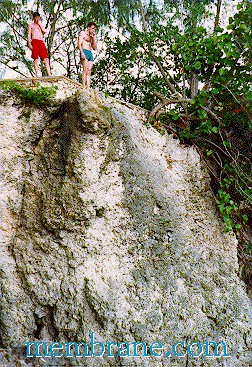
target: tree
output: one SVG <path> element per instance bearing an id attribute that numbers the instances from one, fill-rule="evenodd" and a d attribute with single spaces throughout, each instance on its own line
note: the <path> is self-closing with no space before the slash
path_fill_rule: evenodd
<path id="1" fill-rule="evenodd" d="M 252 141 L 251 42 L 252 36 L 251 32 L 252 12 L 251 1 L 242 0 L 238 5 L 236 14 L 230 20 L 226 30 L 219 26 L 222 1 L 214 2 L 211 31 L 204 24 L 204 19 L 209 13 L 209 1 L 201 2 L 201 7 L 196 6 L 198 2 L 190 0 L 166 2 L 161 10 L 154 2 L 144 4 L 139 0 L 139 16 L 142 26 L 137 28 L 129 24 L 127 38 L 118 37 L 114 40 L 107 39 L 107 51 L 105 56 L 96 67 L 96 80 L 100 87 L 115 96 L 140 105 L 150 110 L 149 122 L 162 131 L 166 129 L 178 136 L 183 143 L 194 145 L 207 166 L 212 178 L 212 189 L 216 199 L 216 203 L 225 223 L 227 231 L 234 230 L 240 238 L 239 255 L 243 265 L 243 276 L 246 282 L 252 286 L 252 228 L 250 224 L 252 220 Z"/>
<path id="2" fill-rule="evenodd" d="M 34 7 L 31 12 L 27 7 L 27 1 L 15 2 L 8 0 L 1 0 L 1 6 L 0 22 L 5 23 L 5 29 L 1 36 L 1 40 L 0 61 L 2 65 L 15 71 L 24 76 L 28 73 L 34 75 L 32 64 L 27 47 L 27 28 L 28 24 L 31 20 L 32 11 L 39 11 L 46 26 L 49 31 L 46 38 L 46 42 L 52 67 L 57 71 L 58 69 L 69 77 L 76 78 L 80 72 L 79 53 L 77 46 L 77 39 L 79 31 L 85 27 L 88 21 L 92 20 L 102 27 L 107 25 L 113 20 L 120 24 L 131 19 L 134 15 L 136 7 L 135 2 L 131 0 L 114 1 L 113 9 L 109 0 L 96 1 L 88 0 L 64 0 L 56 1 L 38 0 L 34 2 Z"/>

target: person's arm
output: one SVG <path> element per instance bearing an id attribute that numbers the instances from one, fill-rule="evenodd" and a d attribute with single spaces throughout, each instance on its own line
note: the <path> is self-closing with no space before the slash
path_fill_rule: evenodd
<path id="1" fill-rule="evenodd" d="M 38 24 L 41 30 L 43 37 L 46 32 L 47 34 L 47 29 L 39 22 Z"/>
<path id="2" fill-rule="evenodd" d="M 84 33 L 85 32 L 81 31 L 78 38 L 78 47 L 80 51 L 81 54 L 81 58 L 84 59 L 85 59 L 85 55 L 84 55 L 82 47 L 82 43 L 84 35 Z"/>
<path id="3" fill-rule="evenodd" d="M 90 35 L 91 41 L 91 46 L 93 50 L 97 50 L 97 46 L 96 37 L 95 33 Z"/>
<path id="4" fill-rule="evenodd" d="M 31 43 L 32 39 L 31 26 L 29 23 L 28 28 L 28 46 L 32 51 L 32 45 Z"/>

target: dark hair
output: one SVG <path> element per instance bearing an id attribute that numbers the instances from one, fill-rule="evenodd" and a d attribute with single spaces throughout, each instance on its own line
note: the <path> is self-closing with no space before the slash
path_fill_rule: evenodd
<path id="1" fill-rule="evenodd" d="M 94 26 L 97 27 L 97 26 L 94 22 L 90 22 L 87 24 L 87 28 Z"/>
<path id="2" fill-rule="evenodd" d="M 39 16 L 40 18 L 40 14 L 37 12 L 33 12 L 33 18 L 36 18 L 34 17 Z"/>

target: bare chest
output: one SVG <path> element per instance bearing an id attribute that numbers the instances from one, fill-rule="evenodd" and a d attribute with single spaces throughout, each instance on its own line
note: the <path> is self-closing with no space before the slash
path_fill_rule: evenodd
<path id="1" fill-rule="evenodd" d="M 91 38 L 86 32 L 83 37 L 83 41 L 87 42 L 91 42 Z"/>

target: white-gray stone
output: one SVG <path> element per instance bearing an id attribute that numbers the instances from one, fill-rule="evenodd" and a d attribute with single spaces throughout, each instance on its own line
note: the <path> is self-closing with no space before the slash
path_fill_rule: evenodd
<path id="1" fill-rule="evenodd" d="M 79 358 L 77 363 L 81 366 L 221 367 L 251 367 L 251 329 L 252 304 L 238 275 L 237 242 L 234 236 L 226 233 L 217 212 L 209 186 L 209 178 L 200 161 L 200 157 L 193 148 L 181 146 L 172 136 L 161 135 L 151 127 L 145 125 L 146 113 L 141 109 L 104 96 L 95 90 L 76 92 L 77 87 L 72 89 L 72 97 L 58 101 L 58 105 L 46 112 L 32 107 L 29 121 L 18 118 L 27 107 L 18 104 L 18 99 L 9 95 L 1 104 L 0 140 L 1 172 L 0 186 L 1 240 L 0 268 L 1 290 L 1 335 L 0 365 L 8 367 L 45 365 L 42 358 L 24 359 L 24 342 L 39 340 L 59 342 L 89 340 L 89 332 L 94 332 L 96 341 L 143 341 L 149 344 L 158 340 L 168 349 L 175 343 L 182 341 L 188 346 L 191 342 L 224 341 L 228 346 L 229 358 L 174 358 L 141 358 Z M 74 359 L 46 359 L 46 365 L 75 365 Z"/>

